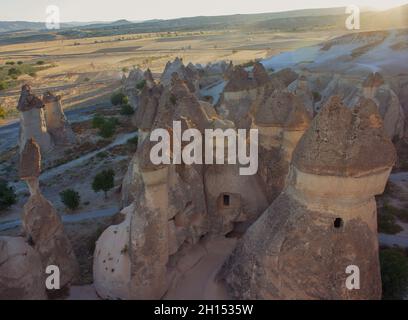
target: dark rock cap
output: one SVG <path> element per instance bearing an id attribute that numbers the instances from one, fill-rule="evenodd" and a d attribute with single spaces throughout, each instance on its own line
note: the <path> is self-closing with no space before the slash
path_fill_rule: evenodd
<path id="1" fill-rule="evenodd" d="M 304 130 L 309 126 L 311 119 L 309 114 L 301 99 L 288 91 L 284 91 L 280 82 L 272 81 L 265 89 L 264 94 L 258 98 L 256 102 L 255 123 L 262 126 L 274 126 L 283 127 L 289 129 L 293 129 L 300 128 Z"/>
<path id="2" fill-rule="evenodd" d="M 320 175 L 347 176 L 359 176 L 392 167 L 396 159 L 396 152 L 393 144 L 384 131 L 382 119 L 379 114 L 376 104 L 370 99 L 361 99 L 356 107 L 351 109 L 343 105 L 340 97 L 336 96 L 331 98 L 327 104 L 315 118 L 309 128 L 303 136 L 294 151 L 292 163 L 301 171 Z"/>
<path id="3" fill-rule="evenodd" d="M 256 82 L 252 79 L 249 78 L 249 75 L 247 71 L 241 66 L 236 66 L 230 74 L 229 79 L 230 79 L 224 89 L 225 92 L 233 92 L 246 90 L 255 88 L 256 86 Z"/>
<path id="4" fill-rule="evenodd" d="M 59 95 L 55 95 L 50 91 L 46 91 L 43 95 L 43 99 L 42 99 L 44 103 L 47 103 L 59 101 L 61 100 L 61 96 Z"/>
<path id="5" fill-rule="evenodd" d="M 17 108 L 20 112 L 28 111 L 34 108 L 43 108 L 44 106 L 43 101 L 31 92 L 31 87 L 27 84 L 26 84 L 22 86 L 21 93 L 18 103 Z"/>
<path id="6" fill-rule="evenodd" d="M 253 67 L 253 76 L 258 86 L 264 85 L 268 83 L 270 79 L 270 78 L 263 65 L 259 62 L 255 62 L 254 66 Z"/>

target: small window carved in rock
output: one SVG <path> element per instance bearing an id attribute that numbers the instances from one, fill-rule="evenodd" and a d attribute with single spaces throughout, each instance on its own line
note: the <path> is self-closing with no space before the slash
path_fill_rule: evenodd
<path id="1" fill-rule="evenodd" d="M 231 195 L 225 194 L 223 196 L 223 205 L 226 206 L 230 206 L 230 196 Z"/>
<path id="2" fill-rule="evenodd" d="M 334 228 L 338 229 L 342 227 L 343 225 L 343 220 L 340 218 L 336 218 L 334 221 Z"/>

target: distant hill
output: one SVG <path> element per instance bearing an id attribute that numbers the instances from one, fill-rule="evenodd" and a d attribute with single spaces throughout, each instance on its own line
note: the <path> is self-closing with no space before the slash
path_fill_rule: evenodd
<path id="1" fill-rule="evenodd" d="M 44 30 L 45 24 L 38 22 L 26 22 L 22 21 L 6 22 L 0 22 L 0 43 L 12 43 L 14 36 L 16 42 L 23 42 L 28 39 L 43 39 L 58 36 L 63 36 L 67 38 L 76 38 L 133 34 L 138 33 L 188 31 L 199 31 L 229 29 L 238 29 L 248 31 L 282 31 L 287 32 L 309 30 L 343 30 L 347 15 L 343 6 L 337 8 L 329 8 L 309 9 L 270 13 L 225 15 L 221 16 L 201 16 L 162 20 L 152 20 L 141 22 L 132 22 L 124 19 L 111 22 L 73 22 L 61 24 L 61 30 L 55 31 Z M 363 11 L 361 17 L 361 30 L 384 29 L 408 27 L 408 4 L 384 11 Z M 29 35 L 10 34 L 20 30 L 30 31 Z"/>

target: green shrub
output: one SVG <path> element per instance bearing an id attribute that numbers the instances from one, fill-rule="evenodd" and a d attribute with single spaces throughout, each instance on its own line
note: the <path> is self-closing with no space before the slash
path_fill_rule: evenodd
<path id="1" fill-rule="evenodd" d="M 174 105 L 176 105 L 177 101 L 177 97 L 173 94 L 171 94 L 170 98 L 170 102 Z"/>
<path id="2" fill-rule="evenodd" d="M 138 141 L 138 136 L 136 136 L 127 140 L 127 144 L 136 145 L 137 147 Z"/>
<path id="3" fill-rule="evenodd" d="M 130 70 L 126 67 L 123 67 L 122 70 L 122 72 L 126 73 L 127 72 Z"/>
<path id="4" fill-rule="evenodd" d="M 43 65 L 46 63 L 42 60 L 40 60 L 35 63 L 38 65 Z"/>
<path id="5" fill-rule="evenodd" d="M 16 63 L 13 61 L 8 61 L 4 64 L 9 65 L 13 65 Z"/>
<path id="6" fill-rule="evenodd" d="M 126 95 L 122 92 L 117 92 L 113 94 L 112 93 L 111 100 L 112 105 L 116 105 L 115 106 L 128 103 Z"/>
<path id="7" fill-rule="evenodd" d="M 105 200 L 107 197 L 107 192 L 114 187 L 114 179 L 115 173 L 112 169 L 108 169 L 101 172 L 96 175 L 92 183 L 92 189 L 96 192 L 102 191 L 104 192 Z"/>
<path id="8" fill-rule="evenodd" d="M 382 212 L 381 214 L 378 214 L 378 231 L 382 233 L 389 234 L 396 234 L 402 231 L 403 229 L 401 226 L 396 223 L 396 218 L 392 215 L 391 214 Z"/>
<path id="9" fill-rule="evenodd" d="M 17 202 L 17 197 L 13 188 L 9 186 L 7 182 L 3 180 L 0 180 L 0 210 L 4 210 L 7 209 Z"/>
<path id="10" fill-rule="evenodd" d="M 105 151 L 100 151 L 102 152 L 98 152 L 96 155 L 97 158 L 102 159 L 107 158 L 109 155 L 109 153 Z"/>
<path id="11" fill-rule="evenodd" d="M 18 65 L 22 65 L 23 63 L 23 61 L 18 61 L 17 63 Z"/>
<path id="12" fill-rule="evenodd" d="M 395 248 L 387 248 L 380 251 L 380 258 L 383 299 L 403 299 L 408 293 L 408 258 L 401 249 Z"/>
<path id="13" fill-rule="evenodd" d="M 116 130 L 117 123 L 117 119 L 113 118 L 108 118 L 110 119 L 105 119 L 102 125 L 99 129 L 99 135 L 103 137 L 104 138 L 109 138 L 113 136 Z"/>
<path id="14" fill-rule="evenodd" d="M 313 100 L 315 103 L 320 101 L 321 100 L 321 96 L 319 92 L 315 91 L 312 92 Z"/>
<path id="15" fill-rule="evenodd" d="M 80 197 L 79 193 L 72 189 L 67 189 L 59 193 L 62 202 L 68 209 L 73 210 L 77 209 L 79 207 L 80 201 Z"/>
<path id="16" fill-rule="evenodd" d="M 100 115 L 96 114 L 98 115 L 94 115 L 92 122 L 92 127 L 95 128 L 100 129 L 104 123 L 105 121 L 104 117 Z"/>
<path id="17" fill-rule="evenodd" d="M 146 84 L 146 80 L 143 80 L 139 82 L 136 86 L 136 87 L 138 90 L 142 90 L 144 88 Z"/>
<path id="18" fill-rule="evenodd" d="M 16 68 L 13 67 L 8 70 L 8 75 L 12 77 L 17 77 L 22 74 L 21 70 L 20 70 Z"/>
<path id="19" fill-rule="evenodd" d="M 7 82 L 3 81 L 0 81 L 0 91 L 3 90 L 7 89 L 8 87 L 8 86 Z"/>
<path id="20" fill-rule="evenodd" d="M 387 203 L 382 207 L 381 212 L 387 214 L 392 215 L 395 217 L 396 217 L 403 222 L 408 223 L 408 210 L 395 207 Z"/>
<path id="21" fill-rule="evenodd" d="M 130 115 L 134 114 L 134 110 L 129 104 L 125 104 L 121 106 L 120 114 L 123 115 Z"/>

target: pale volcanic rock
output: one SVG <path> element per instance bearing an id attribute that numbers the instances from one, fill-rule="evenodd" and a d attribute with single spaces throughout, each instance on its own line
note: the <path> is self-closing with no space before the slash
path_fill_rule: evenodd
<path id="1" fill-rule="evenodd" d="M 288 86 L 288 90 L 293 93 L 302 100 L 302 101 L 310 115 L 313 116 L 315 111 L 314 106 L 314 98 L 311 90 L 309 84 L 305 75 L 300 75 L 299 77 Z"/>
<path id="2" fill-rule="evenodd" d="M 384 133 L 383 122 L 373 101 L 368 99 L 362 99 L 359 105 L 352 110 L 346 108 L 339 97 L 333 97 L 313 122 L 311 127 L 298 144 L 297 151 L 293 157 L 293 164 L 300 170 L 316 174 L 343 176 L 356 176 L 370 173 L 374 170 L 380 170 L 391 167 L 396 159 L 394 147 Z"/>
<path id="3" fill-rule="evenodd" d="M 129 73 L 128 77 L 124 79 L 123 84 L 123 89 L 125 94 L 127 95 L 129 103 L 133 108 L 133 109 L 137 110 L 139 106 L 139 92 L 137 88 L 140 83 L 145 80 L 144 74 L 142 70 L 139 68 L 133 68 Z"/>
<path id="4" fill-rule="evenodd" d="M 253 129 L 258 129 L 259 135 L 259 167 L 258 174 L 264 182 L 268 197 L 269 203 L 275 199 L 278 194 L 282 191 L 288 171 L 293 151 L 302 135 L 307 129 L 311 121 L 311 117 L 301 99 L 293 94 L 285 90 L 284 86 L 281 82 L 274 80 L 268 84 L 262 94 L 259 95 L 252 107 L 254 115 L 252 126 Z"/>
<path id="5" fill-rule="evenodd" d="M 60 284 L 62 289 L 76 280 L 79 274 L 79 267 L 77 263 L 75 255 L 70 242 L 64 232 L 61 220 L 58 214 L 50 202 L 39 193 L 36 194 L 31 195 L 28 201 L 24 206 L 23 219 L 23 229 L 26 237 L 34 243 L 34 248 L 40 255 L 44 268 L 50 265 L 55 265 L 59 267 L 61 274 Z"/>
<path id="6" fill-rule="evenodd" d="M 173 76 L 176 73 L 180 79 L 186 81 L 189 90 L 197 95 L 199 94 L 199 82 L 200 78 L 197 70 L 191 67 L 185 67 L 182 60 L 177 56 L 173 62 L 169 61 L 166 65 L 164 70 L 160 79 L 160 84 L 166 87 L 171 85 Z"/>
<path id="7" fill-rule="evenodd" d="M 364 97 L 371 99 L 377 104 L 380 114 L 384 120 L 384 127 L 390 138 L 398 137 L 399 138 L 403 137 L 404 131 L 405 115 L 397 94 L 391 89 L 390 85 L 385 82 L 382 76 L 378 72 L 373 74 L 369 75 L 363 84 L 363 93 Z"/>
<path id="8" fill-rule="evenodd" d="M 31 92 L 31 87 L 25 83 L 22 88 L 17 108 L 20 112 L 20 125 L 19 142 L 20 152 L 22 151 L 27 140 L 31 138 L 34 138 L 40 146 L 43 153 L 51 150 L 53 146 L 49 133 L 48 135 L 45 117 L 43 109 L 44 105 L 41 99 Z"/>
<path id="9" fill-rule="evenodd" d="M 148 68 L 144 73 L 144 79 L 146 83 L 146 85 L 148 88 L 152 88 L 155 84 L 155 82 L 152 74 L 150 69 Z"/>
<path id="10" fill-rule="evenodd" d="M 36 179 L 40 176 L 41 170 L 41 156 L 40 149 L 38 145 L 33 138 L 29 138 L 26 143 L 23 150 L 20 155 L 19 167 L 19 171 L 20 179 L 26 180 L 32 178 Z"/>
<path id="11" fill-rule="evenodd" d="M 130 222 L 134 209 L 134 205 L 130 205 L 122 210 L 121 212 L 125 217 L 124 221 L 117 225 L 112 225 L 105 230 L 96 242 L 93 263 L 93 275 L 95 288 L 101 298 L 106 299 L 130 299 L 130 285 L 129 281 L 131 264 L 129 251 L 130 247 Z"/>
<path id="12" fill-rule="evenodd" d="M 241 66 L 236 66 L 231 72 L 229 77 L 230 79 L 224 88 L 219 104 L 216 108 L 218 113 L 223 117 L 234 122 L 237 128 L 244 129 L 248 129 L 251 123 L 250 110 L 251 105 L 257 96 L 259 88 L 254 78 L 250 76 L 248 72 Z"/>
<path id="13" fill-rule="evenodd" d="M 270 78 L 266 70 L 263 65 L 259 62 L 255 62 L 252 70 L 253 76 L 257 85 L 258 86 L 262 86 L 267 84 L 270 80 Z"/>
<path id="14" fill-rule="evenodd" d="M 41 157 L 38 144 L 31 138 L 25 145 L 20 161 L 20 177 L 29 185 L 30 196 L 27 202 L 24 206 L 22 219 L 23 231 L 27 239 L 33 243 L 33 247 L 39 254 L 44 269 L 50 265 L 55 265 L 59 267 L 61 272 L 61 278 L 60 280 L 61 288 L 65 287 L 75 280 L 79 273 L 79 269 L 74 252 L 70 243 L 64 232 L 62 223 L 60 217 L 50 202 L 42 196 L 39 186 L 38 176 L 41 169 Z"/>
<path id="15" fill-rule="evenodd" d="M 290 68 L 287 68 L 283 69 L 273 73 L 271 76 L 271 78 L 275 78 L 282 82 L 286 87 L 290 85 L 291 83 L 297 79 L 299 75 L 295 71 Z"/>
<path id="16" fill-rule="evenodd" d="M 130 205 L 126 209 L 128 219 L 119 225 L 105 231 L 98 242 L 94 260 L 95 286 L 101 296 L 112 299 L 127 297 L 133 299 L 159 299 L 182 278 L 185 270 L 179 268 L 179 262 L 185 258 L 185 253 L 194 249 L 205 234 L 224 235 L 233 230 L 235 223 L 252 223 L 268 205 L 262 184 L 257 176 L 239 176 L 238 165 L 188 165 L 184 164 L 154 165 L 150 158 L 150 152 L 156 142 L 150 140 L 149 134 L 156 128 L 169 129 L 170 139 L 177 138 L 173 129 L 173 121 L 180 121 L 182 130 L 193 128 L 197 129 L 203 134 L 206 128 L 234 128 L 234 124 L 230 121 L 220 118 L 210 104 L 198 100 L 185 81 L 177 73 L 173 73 L 171 83 L 166 87 L 158 86 L 157 99 L 154 103 L 155 110 L 148 126 L 143 127 L 143 138 L 138 145 L 137 151 L 130 164 L 122 185 L 122 197 L 125 205 Z M 120 250 L 128 244 L 127 253 L 121 255 Z M 226 196 L 229 203 L 221 203 Z M 115 242 L 115 246 L 108 245 L 108 241 Z M 144 91 L 147 98 L 149 91 Z M 117 266 L 114 261 L 120 261 Z M 130 265 L 130 275 L 127 271 Z M 181 142 L 183 146 L 188 142 Z M 209 213 L 208 208 L 214 210 Z"/>
<path id="17" fill-rule="evenodd" d="M 379 263 L 375 195 L 382 193 L 395 160 L 395 151 L 391 141 L 387 137 L 384 131 L 382 121 L 373 101 L 363 100 L 356 108 L 351 110 L 342 105 L 338 98 L 333 98 L 315 119 L 295 149 L 286 188 L 263 214 L 248 230 L 223 268 L 219 278 L 224 280 L 232 297 L 239 299 L 381 299 L 381 283 Z M 351 265 L 358 266 L 360 271 L 360 290 L 349 290 L 346 286 L 347 273 L 346 268 Z"/>
<path id="18" fill-rule="evenodd" d="M 68 145 L 76 143 L 76 138 L 64 113 L 61 102 L 61 96 L 55 95 L 48 90 L 43 96 L 43 102 L 45 106 L 45 115 L 47 130 L 50 134 L 52 138 L 55 145 Z"/>
<path id="19" fill-rule="evenodd" d="M 252 79 L 249 77 L 249 73 L 246 71 L 244 67 L 240 66 L 235 66 L 231 72 L 228 83 L 224 88 L 224 92 L 237 92 L 245 90 L 249 90 L 255 88 L 256 86 L 256 82 Z"/>
<path id="20" fill-rule="evenodd" d="M 45 288 L 45 269 L 43 268 L 39 254 L 21 237 L 0 237 L 0 300 L 44 300 L 47 298 Z"/>
<path id="21" fill-rule="evenodd" d="M 139 132 L 146 132 L 150 131 L 153 125 L 154 120 L 156 117 L 160 97 L 164 88 L 160 85 L 153 84 L 150 88 L 147 84 L 142 90 L 139 97 L 139 106 L 134 115 L 132 119 L 132 123 L 139 129 Z"/>

